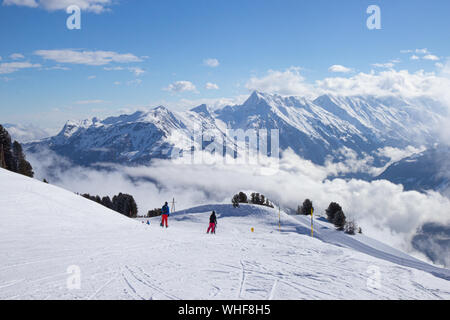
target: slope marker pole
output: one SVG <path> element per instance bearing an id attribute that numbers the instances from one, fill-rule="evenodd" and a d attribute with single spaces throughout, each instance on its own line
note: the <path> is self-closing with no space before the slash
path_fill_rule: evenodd
<path id="1" fill-rule="evenodd" d="M 279 232 L 281 232 L 281 209 L 279 204 Z"/>
<path id="2" fill-rule="evenodd" d="M 311 237 L 314 237 L 313 220 L 313 214 L 314 210 L 315 209 L 311 208 Z"/>

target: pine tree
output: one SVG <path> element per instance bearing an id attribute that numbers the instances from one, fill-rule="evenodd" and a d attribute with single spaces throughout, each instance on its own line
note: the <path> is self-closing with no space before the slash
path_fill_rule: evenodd
<path id="1" fill-rule="evenodd" d="M 265 197 L 266 196 L 262 195 L 260 197 L 260 202 L 259 203 L 260 205 L 264 205 L 265 201 Z"/>
<path id="2" fill-rule="evenodd" d="M 248 201 L 247 195 L 243 192 L 239 192 L 239 202 L 242 203 L 247 203 Z"/>
<path id="3" fill-rule="evenodd" d="M 14 141 L 13 146 L 13 164 L 14 166 L 13 171 L 29 177 L 33 177 L 34 173 L 30 164 L 26 159 L 21 145 L 16 141 Z"/>
<path id="4" fill-rule="evenodd" d="M 329 222 L 334 223 L 335 216 L 338 211 L 342 211 L 342 207 L 337 203 L 335 202 L 331 202 L 328 208 L 326 209 L 327 219 Z"/>
<path id="5" fill-rule="evenodd" d="M 313 204 L 311 200 L 307 199 L 303 202 L 302 208 L 301 206 L 301 211 L 300 211 L 302 215 L 311 215 L 311 211 L 313 210 Z"/>
<path id="6" fill-rule="evenodd" d="M 137 205 L 133 197 L 133 196 L 126 194 L 119 193 L 119 195 L 113 197 L 112 201 L 113 205 L 113 210 L 114 210 L 129 217 L 133 218 L 137 216 L 138 210 Z"/>
<path id="7" fill-rule="evenodd" d="M 239 195 L 237 194 L 233 196 L 232 200 L 232 204 L 234 208 L 238 208 L 239 206 Z"/>
<path id="8" fill-rule="evenodd" d="M 107 197 L 103 197 L 101 201 L 102 205 L 103 205 L 108 208 L 111 209 L 113 206 L 113 204 L 109 196 L 105 196 Z"/>
<path id="9" fill-rule="evenodd" d="M 0 145 L 2 145 L 3 152 L 3 160 L 4 164 L 5 165 L 1 166 L 8 170 L 13 171 L 14 166 L 13 161 L 13 156 L 11 150 L 11 138 L 9 134 L 6 129 L 5 129 L 0 124 Z"/>
<path id="10" fill-rule="evenodd" d="M 4 151 L 3 145 L 4 144 L 0 143 L 0 167 L 4 169 L 6 169 L 6 165 Z"/>
<path id="11" fill-rule="evenodd" d="M 346 218 L 344 213 L 342 210 L 338 210 L 340 211 L 337 211 L 334 217 L 334 224 L 338 231 L 343 231 L 346 223 Z"/>

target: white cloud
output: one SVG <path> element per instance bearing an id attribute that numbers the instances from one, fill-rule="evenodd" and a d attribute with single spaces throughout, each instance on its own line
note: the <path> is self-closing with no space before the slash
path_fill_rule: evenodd
<path id="1" fill-rule="evenodd" d="M 13 5 L 30 7 L 35 8 L 39 7 L 49 11 L 64 10 L 71 5 L 76 5 L 82 10 L 97 13 L 101 13 L 108 10 L 108 6 L 112 5 L 112 0 L 4 0 L 2 5 Z"/>
<path id="2" fill-rule="evenodd" d="M 415 52 L 419 54 L 428 54 L 429 52 L 427 48 L 423 48 L 425 49 L 416 49 Z"/>
<path id="3" fill-rule="evenodd" d="M 208 82 L 207 84 L 206 82 L 205 88 L 208 90 L 218 90 L 219 88 L 220 87 L 216 84 Z"/>
<path id="4" fill-rule="evenodd" d="M 135 74 L 135 76 L 139 76 L 145 73 L 145 70 L 141 69 L 143 68 L 135 67 L 127 67 L 129 68 L 127 68 L 125 69 L 129 71 Z M 125 70 L 124 67 L 116 66 L 114 67 L 104 67 L 104 70 L 109 71 L 121 71 Z"/>
<path id="5" fill-rule="evenodd" d="M 439 76 L 432 72 L 428 73 L 422 70 L 412 73 L 406 70 L 402 70 L 398 71 L 394 69 L 368 73 L 359 73 L 350 77 L 329 77 L 322 80 L 318 80 L 313 84 L 307 83 L 304 78 L 299 72 L 300 68 L 296 67 L 292 67 L 284 71 L 279 71 L 269 70 L 267 75 L 259 78 L 254 76 L 247 82 L 246 87 L 250 90 L 255 90 L 283 95 L 294 95 L 314 98 L 320 95 L 329 93 L 339 95 L 345 95 L 352 96 L 359 95 L 390 96 L 395 95 L 407 98 L 412 98 L 422 96 L 428 96 L 442 101 L 450 105 L 450 93 L 448 89 L 450 86 L 450 77 Z"/>
<path id="6" fill-rule="evenodd" d="M 424 147 L 417 148 L 413 146 L 409 146 L 404 149 L 394 148 L 396 147 L 391 147 L 387 147 L 381 148 L 376 151 L 377 155 L 380 156 L 388 157 L 389 158 L 391 163 L 399 161 L 414 154 L 416 154 L 422 152 L 426 150 L 426 148 Z"/>
<path id="7" fill-rule="evenodd" d="M 96 78 L 96 76 L 94 75 L 90 75 L 92 76 L 88 76 L 88 80 L 91 80 Z"/>
<path id="8" fill-rule="evenodd" d="M 450 66 L 450 61 L 446 67 L 442 68 L 439 74 L 432 72 L 426 72 L 422 70 L 412 73 L 407 70 L 402 70 L 398 71 L 393 68 L 388 70 L 372 71 L 369 73 L 359 73 L 348 77 L 340 76 L 330 77 L 318 80 L 311 84 L 305 81 L 304 77 L 300 73 L 300 68 L 296 67 L 292 67 L 284 71 L 279 71 L 269 70 L 267 75 L 260 77 L 251 77 L 246 84 L 246 88 L 250 90 L 256 90 L 269 93 L 274 93 L 286 96 L 302 96 L 313 99 L 324 94 L 330 94 L 347 96 L 370 95 L 379 97 L 394 96 L 401 97 L 406 99 L 422 97 L 428 97 L 450 106 Z"/>
<path id="9" fill-rule="evenodd" d="M 404 54 L 408 53 L 412 53 L 414 51 L 412 50 L 401 50 L 400 52 Z"/>
<path id="10" fill-rule="evenodd" d="M 54 129 L 41 128 L 30 124 L 24 125 L 20 124 L 16 125 L 14 124 L 12 125 L 6 125 L 7 130 L 13 140 L 17 140 L 21 143 L 24 143 L 49 137 L 57 133 Z"/>
<path id="11" fill-rule="evenodd" d="M 61 70 L 66 71 L 71 69 L 67 67 L 64 67 L 57 65 L 55 66 L 49 67 L 45 67 L 44 70 Z"/>
<path id="12" fill-rule="evenodd" d="M 173 110 L 180 111 L 184 111 L 191 108 L 196 107 L 202 104 L 206 104 L 209 108 L 214 110 L 228 106 L 235 105 L 239 105 L 245 102 L 248 98 L 248 94 L 245 94 L 232 97 L 206 98 L 190 99 L 182 98 L 176 101 L 170 100 L 159 100 L 153 101 L 147 105 L 150 105 L 148 106 L 163 105 Z M 132 110 L 136 110 L 135 108 Z"/>
<path id="13" fill-rule="evenodd" d="M 424 60 L 436 61 L 438 61 L 441 59 L 435 55 L 429 54 L 423 57 Z"/>
<path id="14" fill-rule="evenodd" d="M 210 59 L 205 59 L 203 62 L 205 66 L 211 67 L 215 68 L 213 67 L 218 67 L 220 64 L 218 60 L 213 58 L 208 58 Z"/>
<path id="15" fill-rule="evenodd" d="M 42 66 L 39 64 L 34 64 L 27 62 L 10 62 L 8 63 L 0 63 L 0 74 L 7 74 L 12 73 L 18 71 L 22 69 L 35 68 L 39 68 Z"/>
<path id="16" fill-rule="evenodd" d="M 130 53 L 122 54 L 110 51 L 84 51 L 68 49 L 61 50 L 41 50 L 35 51 L 35 54 L 47 60 L 55 61 L 61 63 L 79 64 L 90 65 L 95 66 L 106 65 L 112 62 L 120 63 L 141 62 L 142 59 Z"/>
<path id="17" fill-rule="evenodd" d="M 97 99 L 95 100 L 84 100 L 76 101 L 75 104 L 82 105 L 98 104 L 106 102 L 103 100 Z"/>
<path id="18" fill-rule="evenodd" d="M 141 83 L 142 85 L 142 80 L 140 79 L 134 79 L 136 80 L 131 80 L 127 82 L 127 85 L 132 86 L 130 85 L 139 86 Z"/>
<path id="19" fill-rule="evenodd" d="M 145 73 L 146 72 L 142 69 L 138 67 L 132 67 L 128 68 L 129 71 L 135 74 L 135 76 L 139 76 Z"/>
<path id="20" fill-rule="evenodd" d="M 300 75 L 300 67 L 291 67 L 284 71 L 269 70 L 267 75 L 260 78 L 256 77 L 252 77 L 246 84 L 246 88 L 250 90 L 256 90 L 271 93 L 276 93 L 282 95 L 296 95 L 309 96 L 311 95 L 312 87 L 306 83 L 304 77 Z"/>
<path id="21" fill-rule="evenodd" d="M 289 208 L 296 208 L 306 197 L 313 201 L 317 214 L 323 214 L 330 202 L 335 201 L 342 206 L 347 217 L 356 220 L 366 234 L 404 250 L 411 251 L 410 241 L 418 227 L 428 221 L 448 223 L 449 219 L 447 214 L 450 200 L 436 193 L 424 194 L 412 191 L 405 192 L 401 186 L 385 181 L 368 182 L 354 179 L 349 181 L 338 179 L 326 180 L 327 168 L 318 166 L 295 155 L 291 150 L 283 153 L 278 174 L 271 176 L 260 175 L 254 166 L 246 164 L 228 165 L 217 162 L 213 165 L 185 165 L 169 160 L 154 160 L 152 167 L 116 167 L 117 171 L 104 172 L 71 166 L 65 166 L 72 169 L 58 171 L 57 162 L 62 160 L 51 154 L 33 155 L 29 157 L 38 178 L 49 177 L 49 173 L 57 175 L 61 180 L 52 178 L 51 182 L 76 192 L 106 195 L 111 196 L 120 192 L 127 192 L 135 197 L 141 212 L 159 206 L 163 199 L 170 199 L 176 195 L 180 209 L 207 203 L 230 203 L 231 196 L 239 191 L 253 190 L 265 194 L 268 198 Z M 129 178 L 143 177 L 148 179 L 137 179 L 133 183 Z M 48 172 L 46 166 L 52 167 Z"/>
<path id="22" fill-rule="evenodd" d="M 448 59 L 445 65 L 441 64 L 442 68 L 441 72 L 444 76 L 449 77 L 450 77 L 450 59 Z"/>
<path id="23" fill-rule="evenodd" d="M 3 0 L 3 5 L 14 5 L 21 6 L 32 7 L 33 8 L 38 7 L 39 4 L 35 1 L 37 0 Z"/>
<path id="24" fill-rule="evenodd" d="M 392 62 L 387 62 L 389 63 L 376 63 L 371 65 L 378 68 L 383 68 L 390 69 L 394 67 L 396 65 Z"/>
<path id="25" fill-rule="evenodd" d="M 192 91 L 196 91 L 196 87 L 195 86 L 192 82 L 188 81 L 177 81 L 171 84 L 166 88 L 164 90 L 173 92 L 177 92 Z"/>
<path id="26" fill-rule="evenodd" d="M 124 68 L 119 66 L 115 66 L 117 67 L 104 67 L 104 70 L 109 71 L 119 71 L 124 70 Z"/>
<path id="27" fill-rule="evenodd" d="M 25 58 L 23 54 L 19 53 L 14 53 L 10 55 L 10 58 L 13 60 L 20 60 Z"/>
<path id="28" fill-rule="evenodd" d="M 412 60 L 420 60 L 420 57 L 416 55 L 413 55 L 409 58 Z"/>
<path id="29" fill-rule="evenodd" d="M 352 69 L 341 65 L 333 65 L 328 69 L 330 72 L 341 73 L 347 73 L 352 72 Z"/>
<path id="30" fill-rule="evenodd" d="M 427 73 L 422 70 L 412 73 L 406 70 L 397 71 L 393 69 L 380 72 L 360 73 L 349 78 L 337 77 L 316 81 L 315 91 L 319 94 L 326 93 L 332 93 L 340 95 L 363 95 L 386 96 L 396 95 L 407 98 L 426 96 L 432 97 L 443 101 L 450 104 L 450 92 L 447 91 L 450 86 L 450 79 L 444 77 L 438 76 L 434 72 Z"/>

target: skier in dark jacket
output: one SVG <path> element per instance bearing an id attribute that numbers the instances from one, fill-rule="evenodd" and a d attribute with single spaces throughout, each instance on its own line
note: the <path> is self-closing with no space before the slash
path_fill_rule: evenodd
<path id="1" fill-rule="evenodd" d="M 215 234 L 215 230 L 217 223 L 217 219 L 215 213 L 215 211 L 213 211 L 210 217 L 210 223 L 207 232 L 209 235 L 210 230 L 212 234 Z"/>
<path id="2" fill-rule="evenodd" d="M 166 229 L 168 226 L 168 218 L 170 214 L 170 210 L 169 209 L 168 204 L 166 201 L 164 205 L 162 208 L 162 216 L 161 227 L 163 227 L 165 223 Z"/>

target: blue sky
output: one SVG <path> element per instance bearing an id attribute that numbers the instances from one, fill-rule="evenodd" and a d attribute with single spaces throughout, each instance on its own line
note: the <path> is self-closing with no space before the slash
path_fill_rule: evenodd
<path id="1" fill-rule="evenodd" d="M 238 101 L 253 89 L 289 94 L 306 95 L 307 86 L 326 78 L 351 78 L 361 73 L 407 70 L 412 74 L 420 70 L 439 74 L 448 69 L 450 18 L 450 2 L 446 0 L 423 1 L 413 0 L 379 1 L 347 0 L 340 1 L 310 0 L 229 0 L 225 1 L 207 0 L 160 1 L 124 0 L 105 1 L 93 0 L 0 0 L 0 57 L 0 108 L 2 115 L 0 122 L 32 123 L 45 127 L 60 127 L 66 120 L 113 114 L 140 107 L 164 104 L 175 109 L 187 108 L 201 102 Z M 70 4 L 78 4 L 81 8 L 81 30 L 68 30 L 66 25 L 67 14 L 64 9 Z M 368 5 L 377 4 L 381 10 L 382 30 L 369 30 L 366 25 Z"/>

